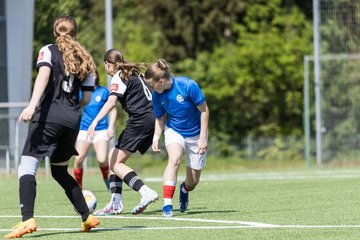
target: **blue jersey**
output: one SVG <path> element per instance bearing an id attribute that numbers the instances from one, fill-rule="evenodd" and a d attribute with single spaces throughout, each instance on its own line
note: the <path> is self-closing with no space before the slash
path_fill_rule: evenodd
<path id="1" fill-rule="evenodd" d="M 173 77 L 173 83 L 170 89 L 160 94 L 154 91 L 152 100 L 154 112 L 156 117 L 159 118 L 167 112 L 167 119 L 166 126 L 173 129 L 184 137 L 191 137 L 200 134 L 200 118 L 201 112 L 196 107 L 204 103 L 205 99 L 199 87 L 195 81 L 189 78 L 181 76 L 181 77 Z"/>
<path id="2" fill-rule="evenodd" d="M 100 111 L 103 106 L 107 102 L 110 91 L 104 87 L 100 86 L 98 86 L 91 95 L 91 99 L 90 101 L 83 110 L 80 126 L 80 130 L 88 130 L 88 129 L 92 122 Z M 97 125 L 95 130 L 97 131 L 100 130 L 104 130 L 108 129 L 109 124 L 108 123 L 108 116 L 105 116 Z"/>

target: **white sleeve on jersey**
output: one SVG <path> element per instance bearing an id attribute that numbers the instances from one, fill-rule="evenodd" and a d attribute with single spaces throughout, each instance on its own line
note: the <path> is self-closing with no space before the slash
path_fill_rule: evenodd
<path id="1" fill-rule="evenodd" d="M 49 49 L 49 45 L 45 45 L 47 46 L 42 47 L 39 52 L 37 60 L 37 65 L 39 65 L 41 63 L 47 63 L 51 65 L 52 67 L 51 58 L 51 53 Z"/>
<path id="2" fill-rule="evenodd" d="M 124 94 L 127 88 L 127 87 L 122 81 L 120 77 L 121 70 L 120 72 L 119 70 L 113 77 L 111 81 L 111 85 L 110 92 L 122 95 Z"/>

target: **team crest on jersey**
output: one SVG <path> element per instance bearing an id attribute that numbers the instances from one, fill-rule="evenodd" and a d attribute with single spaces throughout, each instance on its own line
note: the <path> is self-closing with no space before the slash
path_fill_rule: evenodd
<path id="1" fill-rule="evenodd" d="M 43 51 L 39 53 L 37 61 L 38 60 L 39 61 L 43 59 L 44 55 L 44 52 Z"/>
<path id="2" fill-rule="evenodd" d="M 118 91 L 118 86 L 120 85 L 116 84 L 112 84 L 111 87 L 110 91 Z"/>
<path id="3" fill-rule="evenodd" d="M 100 102 L 101 100 L 101 96 L 96 96 L 95 99 L 96 102 Z"/>
<path id="4" fill-rule="evenodd" d="M 179 94 L 176 96 L 176 100 L 180 103 L 184 101 L 184 99 L 182 95 Z"/>

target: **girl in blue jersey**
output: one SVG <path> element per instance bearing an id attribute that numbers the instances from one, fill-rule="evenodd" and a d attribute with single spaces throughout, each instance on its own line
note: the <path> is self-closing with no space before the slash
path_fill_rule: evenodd
<path id="1" fill-rule="evenodd" d="M 41 160 L 46 157 L 50 158 L 52 176 L 64 190 L 66 195 L 76 210 L 80 213 L 82 220 L 81 231 L 88 232 L 99 224 L 99 220 L 90 213 L 80 187 L 75 180 L 68 172 L 69 159 L 78 153 L 74 147 L 79 130 L 80 118 L 80 107 L 86 105 L 89 101 L 94 84 L 92 75 L 96 69 L 92 58 L 84 48 L 76 41 L 77 27 L 75 19 L 69 16 L 61 16 L 56 19 L 53 26 L 53 32 L 56 39 L 56 44 L 50 44 L 41 48 L 37 61 L 37 67 L 38 71 L 31 99 L 28 106 L 23 110 L 19 117 L 19 121 L 31 122 L 18 169 L 20 206 L 22 217 L 22 221 L 14 227 L 12 232 L 4 236 L 4 238 L 18 238 L 25 234 L 37 231 L 37 224 L 34 217 L 36 190 L 36 180 L 35 176 Z M 83 92 L 83 99 L 79 99 L 80 88 Z"/>
<path id="2" fill-rule="evenodd" d="M 122 194 L 122 186 L 123 182 L 140 194 L 141 198 L 140 203 L 132 209 L 131 214 L 137 214 L 142 213 L 148 205 L 158 199 L 158 194 L 150 188 L 139 178 L 134 170 L 126 163 L 129 158 L 134 152 L 138 151 L 143 155 L 151 145 L 154 132 L 154 126 L 155 118 L 152 110 L 151 93 L 142 79 L 142 75 L 139 69 L 139 64 L 131 63 L 127 61 L 119 50 L 115 49 L 110 49 L 105 53 L 104 60 L 105 68 L 108 75 L 112 76 L 110 94 L 107 101 L 95 118 L 88 129 L 89 136 L 93 137 L 95 133 L 95 128 L 100 121 L 115 107 L 117 101 L 119 101 L 123 109 L 128 115 L 126 126 L 118 138 L 110 162 L 110 167 L 111 173 L 110 177 L 111 201 L 102 209 L 94 213 L 97 215 L 107 215 L 118 214 L 123 211 Z"/>
<path id="3" fill-rule="evenodd" d="M 160 134 L 164 131 L 166 148 L 169 156 L 168 163 L 164 173 L 163 188 L 164 199 L 163 216 L 168 217 L 173 216 L 172 200 L 176 185 L 178 171 L 183 154 L 185 153 L 186 161 L 186 178 L 180 185 L 179 211 L 184 212 L 187 208 L 189 191 L 193 190 L 199 182 L 201 172 L 206 162 L 207 138 L 209 115 L 209 111 L 204 97 L 199 87 L 195 81 L 186 77 L 174 77 L 170 71 L 168 63 L 164 59 L 160 59 L 155 63 L 151 64 L 145 72 L 145 81 L 154 91 L 152 95 L 153 109 L 156 117 L 154 134 L 152 148 L 154 152 L 160 152 L 159 143 Z"/>
<path id="4" fill-rule="evenodd" d="M 79 134 L 76 143 L 76 148 L 79 154 L 79 155 L 75 157 L 73 170 L 75 179 L 82 188 L 83 170 L 83 162 L 87 155 L 92 144 L 93 144 L 96 156 L 103 179 L 108 189 L 110 190 L 109 183 L 110 185 L 109 176 L 109 165 L 107 160 L 107 156 L 109 145 L 109 140 L 114 137 L 115 122 L 117 113 L 116 108 L 112 109 L 109 115 L 104 117 L 96 126 L 94 139 L 86 139 L 88 128 L 94 119 L 106 102 L 110 93 L 108 89 L 99 85 L 100 78 L 98 72 L 96 71 L 94 80 L 95 86 L 94 92 L 92 92 L 90 102 L 83 110 Z"/>

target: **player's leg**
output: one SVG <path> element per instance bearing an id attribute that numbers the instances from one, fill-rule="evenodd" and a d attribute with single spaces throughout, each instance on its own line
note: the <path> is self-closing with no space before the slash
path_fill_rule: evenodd
<path id="1" fill-rule="evenodd" d="M 33 217 L 34 213 L 34 208 L 36 193 L 36 185 L 37 185 L 35 177 L 40 161 L 34 157 L 28 156 L 21 156 L 21 162 L 18 168 L 19 189 L 20 199 L 21 212 L 22 216 L 22 221 L 25 221 Z"/>
<path id="2" fill-rule="evenodd" d="M 176 186 L 178 170 L 180 166 L 182 156 L 184 151 L 185 145 L 185 141 L 183 137 L 179 134 L 170 128 L 166 128 L 164 133 L 165 137 L 165 143 L 168 155 L 168 162 L 164 172 L 163 189 L 164 204 L 163 209 L 163 217 L 173 217 L 173 205 L 172 201 L 174 194 Z"/>
<path id="3" fill-rule="evenodd" d="M 125 164 L 126 161 L 132 153 L 126 150 L 121 149 L 117 149 L 113 152 L 117 151 L 117 160 L 115 164 L 111 168 L 116 174 L 116 176 L 120 177 L 129 187 L 136 191 L 141 195 L 141 199 L 139 204 L 132 210 L 132 214 L 138 214 L 144 211 L 147 206 L 152 202 L 158 199 L 158 194 L 153 190 L 151 189 L 139 178 L 134 170 Z"/>
<path id="4" fill-rule="evenodd" d="M 185 150 L 186 164 L 186 179 L 180 184 L 179 205 L 179 212 L 183 212 L 187 210 L 189 199 L 189 192 L 195 189 L 200 180 L 201 172 L 206 163 L 206 153 L 202 154 L 197 154 L 199 135 L 194 137 L 190 137 L 185 139 L 186 151 Z"/>
<path id="5" fill-rule="evenodd" d="M 108 190 L 110 190 L 110 188 L 109 183 L 110 185 L 109 176 L 109 164 L 107 159 L 108 151 L 108 139 L 107 130 L 102 130 L 104 131 L 98 131 L 98 133 L 94 138 L 93 143 L 97 161 L 99 165 L 100 170 L 102 174 L 102 177 L 105 183 Z"/>
<path id="6" fill-rule="evenodd" d="M 79 186 L 76 181 L 68 172 L 68 161 L 64 162 L 58 163 L 51 163 L 51 172 L 53 177 L 65 191 L 66 194 L 71 203 L 72 203 L 77 211 L 81 214 L 83 220 L 84 222 L 90 213 L 85 200 L 82 196 L 83 196 L 81 188 Z"/>
<path id="7" fill-rule="evenodd" d="M 176 186 L 177 179 L 177 175 L 183 153 L 183 148 L 180 144 L 176 143 L 172 143 L 167 145 L 167 149 L 168 155 L 169 156 L 167 165 L 164 172 L 163 187 L 163 195 L 164 199 L 163 212 L 163 216 L 166 217 L 172 217 L 173 215 L 173 205 L 172 201 L 174 194 Z"/>
<path id="8" fill-rule="evenodd" d="M 201 170 L 196 170 L 189 167 L 186 167 L 186 179 L 182 182 L 181 183 L 179 189 L 180 192 L 179 197 L 179 211 L 182 212 L 186 211 L 187 207 L 188 207 L 189 197 L 189 192 L 195 189 L 196 185 L 199 183 L 201 172 Z"/>
<path id="9" fill-rule="evenodd" d="M 4 238 L 16 238 L 20 237 L 25 234 L 33 232 L 37 230 L 37 225 L 34 218 L 34 208 L 36 193 L 36 181 L 35 177 L 39 164 L 39 160 L 33 157 L 29 156 L 21 156 L 21 162 L 18 168 L 19 188 L 19 194 L 21 210 L 22 217 L 22 221 L 14 227 L 12 232 L 4 236 Z"/>
<path id="10" fill-rule="evenodd" d="M 80 213 L 82 220 L 82 224 L 81 231 L 90 231 L 90 229 L 96 227 L 100 223 L 98 219 L 92 216 L 90 213 L 81 189 L 79 185 L 75 179 L 68 173 L 68 166 L 69 160 L 72 156 L 77 154 L 77 149 L 76 151 L 75 145 L 78 134 L 77 130 L 68 128 L 60 125 L 57 125 L 60 129 L 62 133 L 60 137 L 57 137 L 57 145 L 53 153 L 50 158 L 51 164 L 51 172 L 53 177 L 64 190 L 68 198 L 73 205 L 76 210 Z"/>
<path id="11" fill-rule="evenodd" d="M 118 149 L 116 156 L 116 162 L 112 161 L 110 165 L 111 170 L 127 184 L 131 188 L 139 193 L 141 197 L 139 204 L 132 209 L 131 214 L 138 214 L 144 211 L 147 206 L 158 199 L 158 195 L 155 191 L 150 188 L 139 178 L 134 170 L 125 164 L 130 155 L 138 150 L 143 155 L 151 145 L 154 131 L 154 129 L 146 129 L 132 128 L 127 126 L 124 130 L 119 137 L 117 142 L 116 149 Z"/>
<path id="12" fill-rule="evenodd" d="M 100 222 L 99 220 L 90 214 L 89 209 L 87 205 L 81 189 L 76 181 L 68 172 L 68 162 L 56 163 L 51 163 L 51 172 L 53 177 L 65 191 L 68 198 L 73 205 L 76 210 L 80 213 L 82 220 L 81 231 L 86 232 L 90 231 L 91 229 L 96 227 Z"/>
<path id="13" fill-rule="evenodd" d="M 78 135 L 77 138 L 76 145 L 76 149 L 79 155 L 75 156 L 74 161 L 74 165 L 73 170 L 74 176 L 80 187 L 82 187 L 83 171 L 83 162 L 85 159 L 91 146 L 92 142 L 86 140 L 87 131 L 83 130 L 81 130 Z"/>
<path id="14" fill-rule="evenodd" d="M 123 152 L 116 148 L 114 148 L 111 155 L 110 162 L 110 177 L 109 175 L 110 183 L 111 199 L 109 203 L 103 208 L 98 211 L 94 214 L 99 216 L 106 215 L 111 215 L 118 214 L 122 213 L 123 209 L 122 196 L 122 186 L 123 182 L 121 178 L 113 171 L 115 165 L 118 158 L 127 159 L 131 154 L 131 153 L 127 155 Z"/>
<path id="15" fill-rule="evenodd" d="M 36 185 L 37 185 L 35 177 L 41 159 L 48 154 L 48 150 L 52 148 L 50 147 L 52 136 L 51 131 L 44 131 L 47 125 L 44 123 L 33 122 L 30 126 L 29 132 L 26 140 L 24 146 L 19 167 L 18 168 L 19 190 L 19 196 L 22 218 L 22 222 L 13 227 L 13 231 L 10 233 L 4 236 L 4 238 L 14 238 L 21 237 L 22 235 L 36 231 L 37 227 L 34 217 L 34 209 L 36 193 Z"/>

